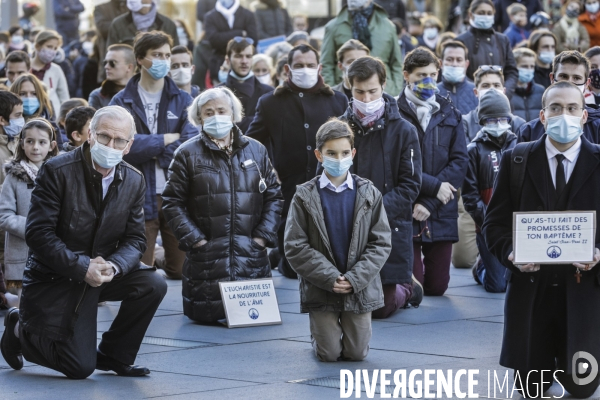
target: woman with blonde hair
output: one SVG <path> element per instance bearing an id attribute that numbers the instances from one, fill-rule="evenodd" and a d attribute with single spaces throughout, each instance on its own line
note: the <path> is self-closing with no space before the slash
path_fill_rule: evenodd
<path id="1" fill-rule="evenodd" d="M 273 86 L 273 77 L 275 71 L 273 65 L 273 60 L 268 55 L 262 54 L 255 54 L 252 59 L 252 71 L 259 82 L 266 85 Z"/>
<path id="2" fill-rule="evenodd" d="M 36 76 L 29 74 L 20 75 L 11 86 L 9 90 L 13 93 L 20 97 L 23 102 L 23 110 L 24 118 L 27 120 L 34 118 L 45 118 L 43 119 L 54 121 L 56 116 L 49 96 L 44 86 Z"/>
<path id="3" fill-rule="evenodd" d="M 70 95 L 66 78 L 60 66 L 53 62 L 59 48 L 62 44 L 62 37 L 56 31 L 50 30 L 43 30 L 36 36 L 34 45 L 35 49 L 35 54 L 31 62 L 31 73 L 44 83 L 49 90 L 48 94 L 54 110 L 59 110 L 61 103 L 69 99 Z"/>

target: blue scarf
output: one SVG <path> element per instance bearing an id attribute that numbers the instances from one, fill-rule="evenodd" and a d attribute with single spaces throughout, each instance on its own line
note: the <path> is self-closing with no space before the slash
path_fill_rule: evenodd
<path id="1" fill-rule="evenodd" d="M 368 25 L 368 20 L 373 13 L 374 7 L 373 1 L 370 5 L 365 8 L 360 9 L 356 10 L 350 10 L 351 15 L 353 19 L 352 28 L 352 33 L 354 39 L 358 40 L 372 50 L 371 35 Z"/>

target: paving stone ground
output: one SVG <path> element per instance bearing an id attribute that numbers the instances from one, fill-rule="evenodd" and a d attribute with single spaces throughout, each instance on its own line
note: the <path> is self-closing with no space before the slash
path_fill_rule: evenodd
<path id="1" fill-rule="evenodd" d="M 182 314 L 181 281 L 169 281 L 169 290 L 148 330 L 136 363 L 151 368 L 151 375 L 143 378 L 121 378 L 109 372 L 97 371 L 86 380 L 72 381 L 53 371 L 27 362 L 21 371 L 12 371 L 0 356 L 0 399 L 88 400 L 103 399 L 331 399 L 340 398 L 340 370 L 376 370 L 407 371 L 431 369 L 444 371 L 479 370 L 475 392 L 482 398 L 511 398 L 506 388 L 512 385 L 512 374 L 498 364 L 503 328 L 504 295 L 487 293 L 473 281 L 470 271 L 452 268 L 450 288 L 443 297 L 426 297 L 420 307 L 402 310 L 387 320 L 374 322 L 370 354 L 364 362 L 320 363 L 314 356 L 310 343 L 308 316 L 299 312 L 299 297 L 297 281 L 285 278 L 274 271 L 274 280 L 283 321 L 282 325 L 231 329 L 220 326 L 205 326 L 194 323 Z M 98 335 L 109 327 L 119 308 L 119 303 L 109 303 L 98 310 Z M 510 377 L 503 391 L 493 385 L 494 373 L 502 381 L 507 372 Z M 549 395 L 561 396 L 562 392 L 556 383 Z M 460 380 L 460 391 L 467 392 L 467 382 L 464 378 Z M 4 329 L 3 322 L 5 311 L 0 311 L 0 332 Z M 381 387 L 375 387 L 375 398 L 380 398 Z M 361 398 L 368 398 L 363 384 Z M 441 398 L 457 398 L 456 394 L 450 397 L 443 392 Z M 435 398 L 437 383 L 433 383 L 433 394 Z M 488 373 L 492 381 L 488 386 Z M 385 393 L 392 393 L 388 387 Z M 521 398 L 515 393 L 513 398 Z"/>

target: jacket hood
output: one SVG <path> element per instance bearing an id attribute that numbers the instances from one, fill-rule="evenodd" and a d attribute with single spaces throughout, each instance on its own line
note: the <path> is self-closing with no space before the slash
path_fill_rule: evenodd
<path id="1" fill-rule="evenodd" d="M 586 104 L 586 109 L 588 113 L 588 118 L 586 123 L 594 122 L 595 121 L 599 119 L 600 119 L 600 106 L 593 104 Z"/>
<path id="2" fill-rule="evenodd" d="M 20 164 L 21 163 L 14 160 L 11 160 L 10 162 L 4 165 L 5 171 L 7 175 L 11 175 L 20 180 L 27 183 L 33 183 L 33 182 L 25 170 Z"/>
<path id="3" fill-rule="evenodd" d="M 294 92 L 292 88 L 288 85 L 287 81 L 284 81 L 282 84 L 275 88 L 274 92 L 274 96 L 277 96 L 282 95 L 287 92 L 293 93 Z M 324 83 L 322 87 L 319 89 L 318 93 L 321 94 L 328 96 L 334 96 L 335 93 L 333 89 L 328 85 Z"/>
<path id="4" fill-rule="evenodd" d="M 490 138 L 488 133 L 481 129 L 477 134 L 475 138 L 472 141 L 472 143 L 479 142 L 483 143 L 484 142 L 488 142 L 496 144 L 490 139 Z M 517 140 L 517 136 L 513 132 L 509 130 L 507 134 L 507 137 L 505 143 L 503 144 L 503 148 L 507 144 Z"/>

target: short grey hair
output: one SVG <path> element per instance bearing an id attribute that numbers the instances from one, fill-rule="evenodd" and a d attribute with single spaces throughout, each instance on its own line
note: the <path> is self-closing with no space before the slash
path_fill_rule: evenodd
<path id="1" fill-rule="evenodd" d="M 101 120 L 104 118 L 109 118 L 117 120 L 124 120 L 129 122 L 131 127 L 130 132 L 130 137 L 133 137 L 136 132 L 136 128 L 134 119 L 130 112 L 126 109 L 120 106 L 113 105 L 113 106 L 104 107 L 96 111 L 90 123 L 90 131 L 96 132 Z"/>
<path id="2" fill-rule="evenodd" d="M 257 54 L 253 56 L 252 61 L 252 67 L 254 68 L 255 65 L 259 62 L 263 61 L 266 63 L 269 70 L 269 75 L 273 75 L 274 72 L 273 59 L 269 56 L 265 54 Z"/>
<path id="3" fill-rule="evenodd" d="M 226 99 L 228 102 L 232 111 L 232 116 L 234 123 L 238 123 L 242 121 L 243 115 L 243 107 L 240 101 L 229 88 L 221 86 L 223 87 L 210 88 L 206 90 L 196 97 L 188 109 L 188 118 L 191 123 L 196 126 L 200 125 L 201 117 L 200 115 L 202 107 L 210 101 L 218 99 Z"/>

